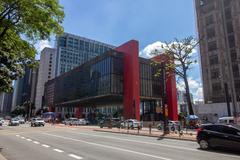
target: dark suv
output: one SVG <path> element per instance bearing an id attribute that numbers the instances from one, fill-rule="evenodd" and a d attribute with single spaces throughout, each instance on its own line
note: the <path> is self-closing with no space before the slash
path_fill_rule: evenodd
<path id="1" fill-rule="evenodd" d="M 101 128 L 106 127 L 110 128 L 115 127 L 120 128 L 121 122 L 122 121 L 118 118 L 106 118 L 108 119 L 101 120 L 99 125 L 100 127 Z"/>
<path id="2" fill-rule="evenodd" d="M 229 125 L 215 124 L 210 124 L 206 125 L 202 125 L 198 130 L 197 128 L 197 141 L 200 146 L 200 148 L 205 150 L 210 148 L 211 147 L 222 147 L 231 149 L 235 150 L 239 150 L 240 148 L 240 126 Z"/>

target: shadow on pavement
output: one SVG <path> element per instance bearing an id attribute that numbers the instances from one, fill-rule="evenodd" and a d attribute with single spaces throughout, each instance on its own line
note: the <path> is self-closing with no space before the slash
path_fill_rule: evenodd
<path id="1" fill-rule="evenodd" d="M 240 156 L 240 150 L 233 150 L 225 148 L 214 148 L 207 150 L 203 150 L 199 148 L 197 149 L 199 150 L 209 152 L 220 153 L 224 154 L 233 155 Z"/>

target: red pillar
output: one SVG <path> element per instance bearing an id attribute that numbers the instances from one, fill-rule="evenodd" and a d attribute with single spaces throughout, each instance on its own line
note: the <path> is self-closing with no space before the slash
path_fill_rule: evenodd
<path id="1" fill-rule="evenodd" d="M 124 92 L 123 102 L 124 106 L 123 113 L 124 111 L 124 117 L 125 119 L 134 118 L 138 120 L 140 120 L 140 101 L 139 76 L 139 56 L 138 58 L 139 48 L 138 41 L 134 40 L 132 40 L 116 48 L 117 51 L 122 52 L 123 52 L 124 56 L 123 60 L 124 60 L 123 64 L 124 72 L 123 76 L 124 82 L 123 86 Z"/>
<path id="2" fill-rule="evenodd" d="M 82 118 L 83 107 L 79 106 L 81 107 L 76 107 L 75 113 L 75 117 L 78 118 Z"/>
<path id="3" fill-rule="evenodd" d="M 170 120 L 176 121 L 178 120 L 178 116 L 177 101 L 177 94 L 176 83 L 175 74 L 171 74 L 167 79 L 166 85 L 167 99 L 168 111 L 168 115 Z"/>

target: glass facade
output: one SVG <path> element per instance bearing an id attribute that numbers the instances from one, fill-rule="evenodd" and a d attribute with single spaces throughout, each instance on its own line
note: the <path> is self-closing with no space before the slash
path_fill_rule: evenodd
<path id="1" fill-rule="evenodd" d="M 151 60 L 146 59 L 142 58 L 139 59 L 140 67 L 140 87 L 140 96 L 143 97 L 153 97 L 160 98 L 161 96 L 161 79 L 159 76 L 155 76 L 157 72 L 157 67 L 155 67 L 152 65 L 151 64 Z"/>
<path id="2" fill-rule="evenodd" d="M 53 104 L 56 105 L 66 104 L 70 106 L 78 104 L 85 104 L 89 105 L 94 104 L 93 106 L 100 105 L 99 101 L 96 103 L 94 103 L 96 99 L 101 101 L 101 105 L 108 103 L 116 103 L 114 102 L 123 103 L 123 86 L 124 82 L 123 59 L 124 54 L 114 51 L 109 51 L 83 64 L 78 67 L 59 76 L 52 80 L 51 83 L 48 82 L 45 87 L 48 87 L 44 90 L 48 91 L 50 87 L 52 92 L 52 88 L 54 88 L 54 100 Z M 146 100 L 150 100 L 152 101 L 161 99 L 161 79 L 155 76 L 156 70 L 151 64 L 151 60 L 139 58 L 140 72 L 140 98 Z M 46 102 L 52 102 L 52 96 L 50 101 L 46 100 Z M 54 83 L 54 87 L 49 84 Z M 48 92 L 48 97 L 50 98 Z"/>
<path id="3" fill-rule="evenodd" d="M 122 54 L 118 54 L 110 51 L 103 55 L 91 60 L 84 64 L 60 76 L 55 79 L 55 103 L 60 103 L 69 101 L 82 99 L 92 97 L 112 95 L 123 95 L 123 73 Z"/>
<path id="4" fill-rule="evenodd" d="M 65 32 L 63 36 L 57 37 L 56 41 L 57 47 L 56 45 L 57 51 L 57 59 L 56 76 L 60 75 L 84 63 L 93 58 L 114 48 L 114 47 L 104 43 L 99 42 L 85 38 L 79 36 L 73 35 L 66 33 Z"/>

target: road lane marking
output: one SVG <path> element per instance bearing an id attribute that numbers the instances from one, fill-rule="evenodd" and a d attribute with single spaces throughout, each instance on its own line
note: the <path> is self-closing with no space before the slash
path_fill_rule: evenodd
<path id="1" fill-rule="evenodd" d="M 37 141 L 33 141 L 33 143 L 37 144 L 41 144 Z"/>
<path id="2" fill-rule="evenodd" d="M 49 148 L 51 146 L 44 144 L 41 145 L 44 147 Z"/>
<path id="3" fill-rule="evenodd" d="M 21 137 L 21 139 L 27 139 L 25 137 Z"/>
<path id="4" fill-rule="evenodd" d="M 18 137 L 20 137 L 20 135 L 15 135 Z"/>
<path id="5" fill-rule="evenodd" d="M 82 140 L 71 138 L 57 135 L 45 133 L 42 133 L 50 136 L 51 136 L 60 138 L 74 141 L 85 143 L 91 145 L 102 147 L 111 149 L 125 152 L 133 153 L 139 155 L 153 158 L 165 160 L 172 160 L 172 159 L 164 157 L 153 155 L 145 153 L 135 151 L 131 150 L 118 147 L 110 146 L 111 145 L 106 145 L 90 142 L 89 142 Z"/>
<path id="6" fill-rule="evenodd" d="M 31 139 L 27 139 L 27 141 L 33 141 Z"/>
<path id="7" fill-rule="evenodd" d="M 140 141 L 136 140 L 132 140 L 123 138 L 119 138 L 110 136 L 102 136 L 94 134 L 89 134 L 79 133 L 71 132 L 72 133 L 82 135 L 97 137 L 112 139 L 114 139 L 122 141 L 134 142 L 139 143 L 145 144 L 154 145 L 165 147 L 177 149 L 187 150 L 192 151 L 197 151 L 197 152 L 200 150 L 185 147 L 181 146 L 175 146 L 164 144 L 155 143 L 149 142 Z M 67 131 L 69 132 L 71 131 Z"/>
<path id="8" fill-rule="evenodd" d="M 70 157 L 77 159 L 84 159 L 81 157 L 73 154 L 69 154 Z"/>
<path id="9" fill-rule="evenodd" d="M 65 152 L 59 149 L 52 149 L 55 151 L 60 153 Z"/>

